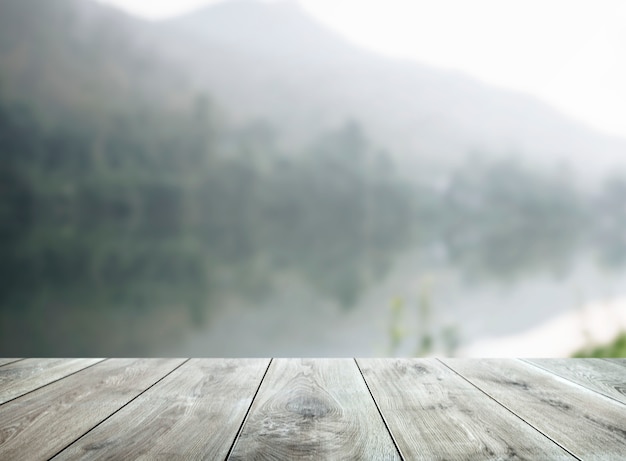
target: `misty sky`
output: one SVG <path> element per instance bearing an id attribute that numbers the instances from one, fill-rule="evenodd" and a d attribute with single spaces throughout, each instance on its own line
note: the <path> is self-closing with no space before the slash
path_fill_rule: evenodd
<path id="1" fill-rule="evenodd" d="M 308 11 L 326 24 L 362 46 L 387 55 L 412 59 L 435 66 L 460 70 L 489 83 L 533 94 L 565 113 L 606 132 L 626 136 L 626 15 L 626 2 L 619 0 L 473 0 L 330 0 L 289 0 L 300 2 Z M 212 3 L 217 0 L 99 0 L 114 4 L 132 13 L 151 19 L 167 18 Z"/>

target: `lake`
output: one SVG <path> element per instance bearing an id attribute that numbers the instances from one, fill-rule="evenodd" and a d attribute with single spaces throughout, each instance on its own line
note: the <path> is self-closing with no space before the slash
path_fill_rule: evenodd
<path id="1" fill-rule="evenodd" d="M 438 260 L 436 255 L 424 256 L 421 250 L 400 257 L 391 272 L 377 284 L 366 291 L 356 307 L 345 311 L 329 300 L 322 300 L 304 284 L 295 280 L 284 280 L 272 298 L 256 303 L 230 297 L 223 303 L 207 325 L 185 337 L 174 349 L 175 355 L 194 356 L 368 356 L 413 355 L 421 351 L 415 345 L 424 332 L 433 336 L 431 353 L 450 353 L 450 342 L 459 348 L 480 340 L 517 334 L 541 324 L 563 313 L 580 309 L 587 303 L 606 300 L 626 294 L 626 270 L 608 271 L 593 262 L 590 255 L 580 255 L 563 274 L 547 270 L 534 272 L 514 281 L 469 278 L 458 269 Z M 390 330 L 394 321 L 391 305 L 397 297 L 403 302 L 395 321 L 404 329 L 393 348 Z M 424 313 L 425 298 L 430 308 Z"/>

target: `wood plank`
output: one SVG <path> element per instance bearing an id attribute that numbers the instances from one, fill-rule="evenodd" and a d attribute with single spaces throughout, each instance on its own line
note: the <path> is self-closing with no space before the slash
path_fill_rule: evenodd
<path id="1" fill-rule="evenodd" d="M 354 361 L 350 359 L 274 359 L 255 399 L 247 419 L 228 459 L 232 460 L 325 459 L 357 459 L 398 460 L 399 455 Z"/>
<path id="2" fill-rule="evenodd" d="M 104 359 L 28 359 L 12 363 L 0 368 L 0 404 L 6 402 L 71 374 L 103 360 Z"/>
<path id="3" fill-rule="evenodd" d="M 583 386 L 597 392 L 626 404 L 626 368 L 616 363 L 600 359 L 591 358 L 589 359 L 526 359 L 524 360 Z"/>
<path id="4" fill-rule="evenodd" d="M 626 448 L 626 409 L 624 405 L 554 374 L 517 360 L 497 359 L 479 360 L 445 359 L 445 363 L 468 380 L 580 459 L 623 459 Z"/>
<path id="5" fill-rule="evenodd" d="M 73 459 L 97 459 L 109 457 L 114 454 L 117 459 L 155 459 L 159 457 L 170 460 L 205 459 L 210 460 L 225 459 L 251 403 L 269 363 L 269 359 L 194 359 L 186 363 L 102 424 L 60 453 L 54 460 Z"/>
<path id="6" fill-rule="evenodd" d="M 43 387 L 0 406 L 0 459 L 26 459 L 31 460 L 48 459 L 74 441 L 184 362 L 184 359 L 110 359 L 80 371 L 66 378 Z"/>
<path id="7" fill-rule="evenodd" d="M 0 367 L 24 359 L 18 358 L 0 358 Z"/>
<path id="8" fill-rule="evenodd" d="M 358 365 L 404 458 L 414 460 L 525 459 L 571 459 L 575 458 L 439 362 L 429 359 L 358 359 Z"/>

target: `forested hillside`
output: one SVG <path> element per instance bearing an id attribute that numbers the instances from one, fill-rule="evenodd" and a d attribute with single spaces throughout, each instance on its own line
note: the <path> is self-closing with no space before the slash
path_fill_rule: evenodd
<path id="1" fill-rule="evenodd" d="M 626 180 L 618 175 L 584 191 L 567 171 L 555 164 L 546 169 L 502 152 L 486 151 L 452 165 L 434 177 L 414 163 L 398 160 L 396 138 L 385 144 L 367 109 L 351 118 L 348 111 L 334 112 L 332 124 L 312 122 L 304 137 L 293 134 L 291 107 L 281 103 L 286 112 L 256 113 L 227 105 L 218 84 L 213 92 L 202 77 L 212 56 L 196 57 L 204 70 L 197 74 L 183 72 L 179 64 L 190 56 L 180 52 L 178 60 L 149 42 L 164 32 L 87 0 L 0 0 L 0 341 L 4 354 L 38 355 L 147 353 L 155 342 L 176 336 L 193 324 L 210 321 L 223 298 L 237 295 L 253 300 L 271 296 L 283 277 L 295 277 L 346 310 L 355 307 L 366 288 L 384 279 L 398 254 L 421 247 L 462 268 L 471 277 L 493 276 L 509 280 L 538 268 L 565 271 L 572 248 L 584 248 L 614 267 L 626 259 L 626 239 L 621 231 L 626 223 Z M 320 88 L 304 78 L 314 100 Z"/>
<path id="2" fill-rule="evenodd" d="M 150 111 L 153 107 L 174 108 L 182 105 L 189 93 L 186 88 L 184 74 L 161 59 L 154 44 L 141 38 L 146 27 L 143 22 L 91 1 L 77 0 L 0 0 L 0 93 L 4 99 L 22 101 L 26 100 L 46 123 L 53 124 L 59 116 L 66 120 L 96 123 L 108 113 L 125 111 L 132 104 L 136 110 Z"/>
<path id="3" fill-rule="evenodd" d="M 373 151 L 356 124 L 347 124 L 343 129 L 323 134 L 300 155 L 286 157 L 264 140 L 264 131 L 251 127 L 226 134 L 211 130 L 201 109 L 186 117 L 174 118 L 129 114 L 111 119 L 107 133 L 72 123 L 46 131 L 27 108 L 3 104 L 0 123 L 0 150 L 3 156 L 2 222 L 3 228 L 1 271 L 4 280 L 0 300 L 4 311 L 50 310 L 61 313 L 68 306 L 102 311 L 187 306 L 196 320 L 202 319 L 212 296 L 229 289 L 258 297 L 271 288 L 272 274 L 294 270 L 324 293 L 349 306 L 354 304 L 362 288 L 394 252 L 406 244 L 413 225 L 409 187 L 398 180 L 391 167 L 382 176 L 377 168 L 389 160 Z M 7 330 L 4 340 L 16 340 Z M 38 334 L 45 345 L 45 331 Z"/>
<path id="4" fill-rule="evenodd" d="M 597 133 L 529 95 L 487 85 L 459 72 L 431 67 L 415 62 L 384 57 L 359 48 L 312 18 L 304 8 L 289 0 L 266 2 L 251 0 L 230 0 L 211 5 L 183 16 L 155 24 L 150 33 L 165 55 L 188 73 L 197 88 L 205 88 L 238 119 L 265 117 L 283 128 L 288 142 L 295 142 L 310 139 L 312 133 L 341 125 L 346 117 L 359 119 L 374 142 L 389 149 L 401 167 L 423 177 L 445 176 L 450 168 L 461 165 L 469 151 L 476 150 L 496 159 L 515 154 L 542 168 L 568 165 L 580 183 L 597 185 L 617 165 L 626 166 L 626 140 Z"/>
<path id="5" fill-rule="evenodd" d="M 45 319 L 77 310 L 99 321 L 92 325 L 99 332 L 102 322 L 114 322 L 109 313 L 150 313 L 184 308 L 193 321 L 206 320 L 212 302 L 230 291 L 255 298 L 268 296 L 280 274 L 296 273 L 320 293 L 346 307 L 354 306 L 365 287 L 383 278 L 397 253 L 415 245 L 443 245 L 446 257 L 475 277 L 485 274 L 508 278 L 543 267 L 563 269 L 573 248 L 592 245 L 611 264 L 621 264 L 626 254 L 623 234 L 626 181 L 614 179 L 596 199 L 598 207 L 591 208 L 590 198 L 581 197 L 566 178 L 538 173 L 512 161 L 459 167 L 442 191 L 400 179 L 389 157 L 373 149 L 356 123 L 347 123 L 342 129 L 322 134 L 297 156 L 286 156 L 272 144 L 269 127 L 260 125 L 226 131 L 210 130 L 201 109 L 179 119 L 135 114 L 112 120 L 107 134 L 71 122 L 46 131 L 27 108 L 3 103 L 0 114 L 2 246 L 0 302 L 5 320 L 20 316 Z M 61 350 L 49 322 L 29 324 L 38 342 L 34 350 Z M 13 323 L 3 322 L 3 348 L 18 347 Z M 67 345 L 86 347 L 93 335 L 74 335 Z"/>

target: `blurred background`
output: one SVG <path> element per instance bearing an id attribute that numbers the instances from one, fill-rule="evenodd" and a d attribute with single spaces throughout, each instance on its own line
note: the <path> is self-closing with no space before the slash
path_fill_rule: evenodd
<path id="1" fill-rule="evenodd" d="M 626 5 L 621 1 L 297 0 L 0 0 L 0 354 L 30 356 L 123 356 L 152 355 L 231 356 L 517 356 L 626 355 L 626 153 Z"/>

